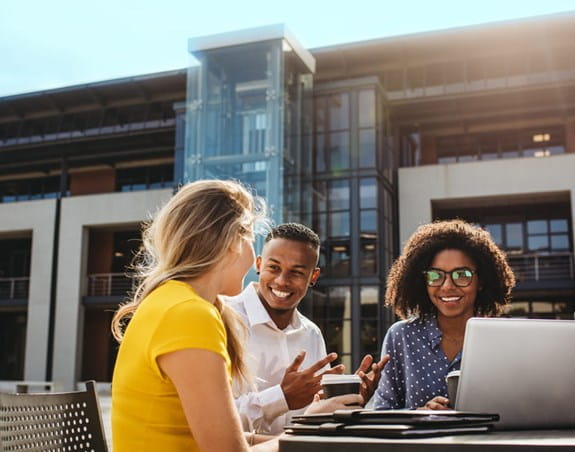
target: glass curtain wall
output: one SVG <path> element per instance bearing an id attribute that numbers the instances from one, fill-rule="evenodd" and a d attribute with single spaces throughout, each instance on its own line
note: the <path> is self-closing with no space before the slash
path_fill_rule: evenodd
<path id="1" fill-rule="evenodd" d="M 183 172 L 185 181 L 210 178 L 239 180 L 254 189 L 258 195 L 265 198 L 274 222 L 298 219 L 307 208 L 301 206 L 301 200 L 309 198 L 302 186 L 302 167 L 309 171 L 310 164 L 305 161 L 310 155 L 311 116 L 301 113 L 311 92 L 312 82 L 311 72 L 301 61 L 286 40 L 281 38 L 264 41 L 192 51 L 200 65 L 190 69 L 188 80 L 187 117 Z"/>
<path id="2" fill-rule="evenodd" d="M 396 160 L 386 138 L 387 120 L 384 95 L 376 78 L 370 78 L 320 86 L 315 89 L 314 102 L 315 118 L 313 164 L 313 227 L 322 239 L 320 262 L 322 275 L 312 293 L 311 314 L 314 321 L 320 325 L 325 336 L 329 351 L 337 351 L 341 361 L 350 369 L 355 368 L 365 352 L 378 356 L 383 335 L 391 320 L 391 316 L 382 306 L 385 276 L 394 256 L 395 230 L 395 190 L 394 179 Z"/>

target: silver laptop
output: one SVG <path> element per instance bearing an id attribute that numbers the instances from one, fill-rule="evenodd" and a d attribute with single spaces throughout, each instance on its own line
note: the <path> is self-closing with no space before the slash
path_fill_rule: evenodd
<path id="1" fill-rule="evenodd" d="M 566 320 L 512 319 L 471 318 L 467 324 L 456 401 L 456 410 L 495 413 L 500 414 L 500 421 L 494 425 L 497 429 L 549 428 L 575 427 L 575 321 Z"/>

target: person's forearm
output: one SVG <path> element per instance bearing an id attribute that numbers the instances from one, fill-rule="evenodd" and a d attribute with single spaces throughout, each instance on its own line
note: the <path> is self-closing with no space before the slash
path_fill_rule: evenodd
<path id="1" fill-rule="evenodd" d="M 250 446 L 252 446 L 265 442 L 269 441 L 277 437 L 277 436 L 262 434 L 255 433 L 255 431 L 251 432 L 246 432 L 245 435 L 246 440 Z"/>
<path id="2" fill-rule="evenodd" d="M 258 443 L 252 447 L 250 447 L 250 451 L 257 452 L 277 452 L 279 449 L 279 441 L 277 436 L 273 437 L 265 435 L 256 435 L 257 437 L 266 438 L 261 441 L 263 442 Z"/>
<path id="3" fill-rule="evenodd" d="M 272 422 L 279 416 L 284 415 L 288 410 L 287 403 L 278 385 L 259 392 L 252 392 L 243 394 L 236 399 L 235 403 L 240 416 L 244 431 L 249 432 L 253 430 L 260 432 L 264 432 L 268 431 Z"/>

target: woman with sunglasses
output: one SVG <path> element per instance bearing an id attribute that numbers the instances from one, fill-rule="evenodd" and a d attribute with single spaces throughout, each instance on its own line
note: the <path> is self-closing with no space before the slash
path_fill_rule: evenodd
<path id="1" fill-rule="evenodd" d="M 437 222 L 420 226 L 407 242 L 400 257 L 394 263 L 387 277 L 386 303 L 402 320 L 390 327 L 383 341 L 382 355 L 391 354 L 391 360 L 384 369 L 375 397 L 374 405 L 376 409 L 399 409 L 403 408 L 448 409 L 447 389 L 445 379 L 448 372 L 459 369 L 466 323 L 472 316 L 494 316 L 500 314 L 504 306 L 509 302 L 515 279 L 503 253 L 492 240 L 488 232 L 460 220 Z"/>

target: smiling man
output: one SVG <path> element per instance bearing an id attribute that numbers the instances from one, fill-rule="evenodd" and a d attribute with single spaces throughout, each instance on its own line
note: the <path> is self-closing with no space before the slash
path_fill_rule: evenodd
<path id="1" fill-rule="evenodd" d="M 335 353 L 327 354 L 324 340 L 318 327 L 296 309 L 309 288 L 315 284 L 320 274 L 318 266 L 320 240 L 316 233 L 302 224 L 286 223 L 273 228 L 267 236 L 261 255 L 255 259 L 260 282 L 249 284 L 240 295 L 226 299 L 231 306 L 242 315 L 249 330 L 249 336 L 246 353 L 248 367 L 254 379 L 255 387 L 253 391 L 241 394 L 235 401 L 245 430 L 269 434 L 280 434 L 293 415 L 302 413 L 320 389 L 320 380 L 323 373 L 340 373 L 344 370 L 342 365 L 331 368 L 330 364 L 338 357 Z M 358 371 L 363 380 L 362 394 L 367 401 L 377 386 L 386 359 L 374 364 L 371 356 L 365 356 Z"/>

